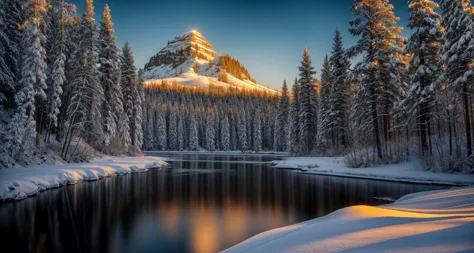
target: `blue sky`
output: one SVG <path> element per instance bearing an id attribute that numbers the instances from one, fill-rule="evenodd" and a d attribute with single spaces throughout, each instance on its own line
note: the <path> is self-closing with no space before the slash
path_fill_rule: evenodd
<path id="1" fill-rule="evenodd" d="M 314 67 L 318 70 L 318 78 L 323 57 L 330 52 L 333 34 L 337 27 L 341 30 L 346 47 L 354 44 L 358 39 L 348 34 L 349 22 L 353 17 L 351 9 L 352 0 L 253 0 L 211 0 L 177 0 L 96 0 L 95 5 L 98 23 L 105 3 L 110 4 L 118 43 L 121 47 L 126 39 L 131 42 L 137 67 L 141 67 L 169 41 L 178 35 L 195 28 L 204 35 L 218 53 L 227 53 L 238 59 L 258 82 L 266 86 L 279 89 L 284 79 L 291 82 L 298 74 L 297 67 L 305 47 L 310 50 Z M 408 19 L 407 0 L 390 0 L 395 7 L 395 14 L 401 18 L 400 25 L 405 27 Z M 86 0 L 72 0 L 67 1 L 76 4 L 80 13 Z M 408 35 L 407 27 L 403 34 Z"/>

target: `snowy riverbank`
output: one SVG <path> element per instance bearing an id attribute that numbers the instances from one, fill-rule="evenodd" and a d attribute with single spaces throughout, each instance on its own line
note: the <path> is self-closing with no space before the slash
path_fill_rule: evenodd
<path id="1" fill-rule="evenodd" d="M 392 204 L 374 207 L 366 206 L 354 206 L 338 210 L 326 216 L 305 222 L 264 232 L 224 251 L 225 253 L 251 252 L 362 252 L 474 252 L 474 187 L 466 187 L 447 190 L 422 192 L 406 195 Z"/>
<path id="2" fill-rule="evenodd" d="M 347 177 L 382 180 L 400 182 L 415 183 L 434 184 L 459 186 L 460 185 L 474 185 L 474 174 L 461 174 L 439 173 L 427 171 L 423 169 L 419 163 L 415 161 L 408 163 L 384 165 L 372 168 L 348 168 L 344 162 L 344 158 L 340 157 L 333 158 L 325 157 L 288 157 L 281 160 L 273 161 L 272 164 L 277 168 L 292 169 L 296 169 L 304 173 L 338 176 Z"/>
<path id="3" fill-rule="evenodd" d="M 98 180 L 107 177 L 145 171 L 152 168 L 162 168 L 167 164 L 163 158 L 157 157 L 104 157 L 95 161 L 88 163 L 76 163 L 57 165 L 26 167 L 4 169 L 0 170 L 0 200 L 17 199 L 22 199 L 36 194 L 47 189 L 59 187 L 68 184 L 75 184 L 84 181 L 89 181 Z"/>

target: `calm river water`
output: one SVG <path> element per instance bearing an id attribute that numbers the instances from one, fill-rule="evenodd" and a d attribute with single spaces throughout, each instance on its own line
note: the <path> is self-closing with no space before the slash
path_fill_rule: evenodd
<path id="1" fill-rule="evenodd" d="M 0 236 L 3 248 L 13 252 L 168 252 L 187 252 L 204 253 L 220 251 L 264 231 L 322 216 L 341 208 L 358 204 L 373 205 L 384 204 L 373 197 L 386 197 L 397 198 L 409 193 L 442 188 L 437 186 L 397 183 L 369 180 L 299 174 L 292 171 L 269 168 L 265 163 L 281 157 L 270 155 L 244 155 L 153 153 L 158 156 L 169 157 L 173 164 L 170 168 L 82 183 L 43 192 L 37 196 L 20 201 L 13 201 L 0 204 Z"/>

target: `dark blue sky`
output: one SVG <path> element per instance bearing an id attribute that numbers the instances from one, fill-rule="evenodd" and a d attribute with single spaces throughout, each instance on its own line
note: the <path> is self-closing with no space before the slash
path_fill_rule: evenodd
<path id="1" fill-rule="evenodd" d="M 204 35 L 218 53 L 227 53 L 238 59 L 261 84 L 279 89 L 284 78 L 291 83 L 298 73 L 297 69 L 304 47 L 310 49 L 313 64 L 319 74 L 322 60 L 330 51 L 333 35 L 336 28 L 341 30 L 346 47 L 354 44 L 357 39 L 348 33 L 349 21 L 354 17 L 350 7 L 353 0 L 273 0 L 260 1 L 236 0 L 215 0 L 211 1 L 199 0 L 96 0 L 95 4 L 98 23 L 106 1 L 110 5 L 119 45 L 122 46 L 125 40 L 130 41 L 135 57 L 137 67 L 141 67 L 169 41 L 176 36 L 192 29 L 196 29 Z M 400 25 L 405 27 L 408 16 L 407 0 L 391 0 L 395 7 L 395 14 L 401 18 Z M 69 2 L 76 4 L 80 13 L 86 0 L 70 0 Z M 405 29 L 404 34 L 409 34 Z"/>

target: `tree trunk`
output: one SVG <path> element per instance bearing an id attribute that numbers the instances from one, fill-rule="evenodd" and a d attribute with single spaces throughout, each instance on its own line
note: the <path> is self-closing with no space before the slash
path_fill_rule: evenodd
<path id="1" fill-rule="evenodd" d="M 426 126 L 427 128 L 426 119 L 426 106 L 423 102 L 423 104 L 420 104 L 419 126 L 420 128 L 419 132 L 420 136 L 421 148 L 421 152 L 423 156 L 426 155 L 426 151 L 428 150 L 427 133 L 427 131 Z"/>
<path id="2" fill-rule="evenodd" d="M 448 117 L 448 123 L 449 139 L 449 145 L 450 155 L 454 154 L 453 153 L 453 144 L 452 127 L 452 123 L 451 114 L 448 109 L 447 111 Z"/>
<path id="3" fill-rule="evenodd" d="M 467 154 L 469 157 L 472 156 L 472 147 L 471 128 L 470 116 L 469 103 L 469 98 L 467 92 L 467 88 L 465 85 L 464 88 L 463 100 L 464 106 L 464 116 L 466 132 L 467 148 Z"/>
<path id="4" fill-rule="evenodd" d="M 372 118 L 373 130 L 373 134 L 375 138 L 376 143 L 377 155 L 379 159 L 382 159 L 383 155 L 382 157 L 381 142 L 379 132 L 378 117 L 376 101 L 375 94 L 375 86 L 374 88 L 372 84 L 371 91 L 371 102 Z"/>

